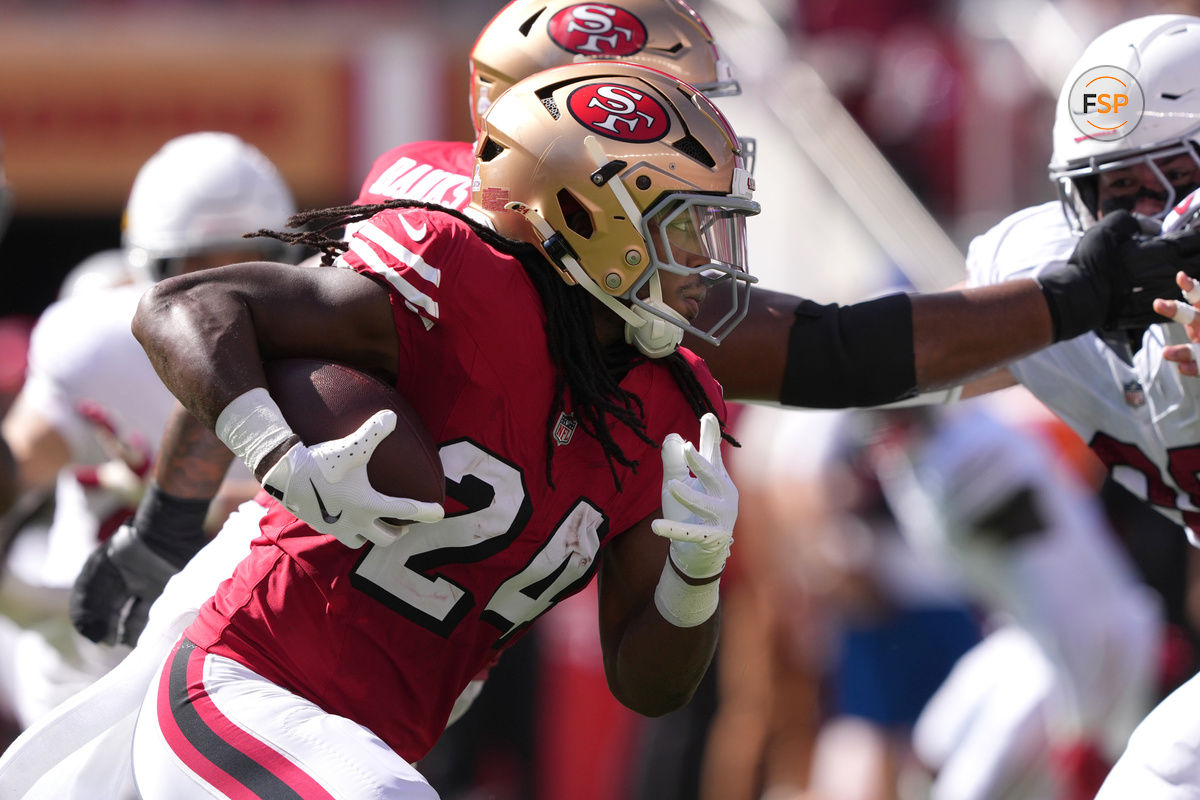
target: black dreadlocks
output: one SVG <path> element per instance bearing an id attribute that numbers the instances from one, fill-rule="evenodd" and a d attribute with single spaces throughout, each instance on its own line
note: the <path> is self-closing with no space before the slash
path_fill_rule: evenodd
<path id="1" fill-rule="evenodd" d="M 587 293 L 563 282 L 536 246 L 506 238 L 458 211 L 421 201 L 399 199 L 372 205 L 350 205 L 299 212 L 288 219 L 288 226 L 305 230 L 283 231 L 260 230 L 245 236 L 274 238 L 289 244 L 307 245 L 321 252 L 321 264 L 328 266 L 349 247 L 346 241 L 329 234 L 352 223 L 364 221 L 385 210 L 403 208 L 427 208 L 452 215 L 468 224 L 477 235 L 495 249 L 520 260 L 540 297 L 546 314 L 545 328 L 551 357 L 557 369 L 555 395 L 545 434 L 547 482 L 553 487 L 551 464 L 555 449 L 553 427 L 564 407 L 568 390 L 574 401 L 573 413 L 582 429 L 598 441 L 605 453 L 616 488 L 621 489 L 615 463 L 636 471 L 639 462 L 629 459 L 613 439 L 605 417 L 610 417 L 629 428 L 640 440 L 653 447 L 659 446 L 646 436 L 642 399 L 618 385 L 626 372 L 643 358 L 625 343 L 606 352 L 595 338 L 590 297 Z M 697 417 L 715 410 L 689 364 L 676 352 L 662 359 Z M 723 431 L 721 436 L 735 446 L 739 443 Z"/>

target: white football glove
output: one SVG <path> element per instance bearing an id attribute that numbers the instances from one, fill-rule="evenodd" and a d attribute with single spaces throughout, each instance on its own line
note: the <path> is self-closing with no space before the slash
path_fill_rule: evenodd
<path id="1" fill-rule="evenodd" d="M 720 576 L 730 552 L 738 507 L 738 493 L 723 464 L 720 449 L 720 426 L 716 417 L 709 412 L 702 417 L 699 450 L 677 434 L 669 434 L 662 444 L 663 475 L 662 506 L 664 518 L 652 522 L 653 533 L 671 540 L 669 554 L 672 564 L 687 578 L 701 580 Z"/>
<path id="2" fill-rule="evenodd" d="M 296 443 L 263 477 L 263 486 L 291 512 L 319 532 L 333 536 L 349 547 L 357 548 L 369 541 L 381 546 L 392 544 L 407 531 L 407 525 L 389 524 L 386 519 L 436 523 L 444 517 L 444 510 L 440 504 L 383 495 L 371 486 L 367 474 L 367 464 L 376 447 L 395 427 L 397 419 L 393 410 L 381 410 L 371 417 L 353 433 L 345 437 L 309 446 Z"/>

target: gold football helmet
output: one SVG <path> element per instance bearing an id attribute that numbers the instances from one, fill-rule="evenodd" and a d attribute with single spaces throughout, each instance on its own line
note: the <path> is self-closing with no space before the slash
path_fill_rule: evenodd
<path id="1" fill-rule="evenodd" d="M 471 204 L 504 236 L 536 245 L 549 259 L 568 283 L 580 285 L 626 322 L 626 338 L 652 358 L 674 351 L 685 330 L 716 344 L 745 316 L 752 277 L 746 271 L 745 218 L 759 212 L 736 136 L 721 113 L 698 89 L 657 70 L 629 63 L 599 61 L 546 70 L 519 82 L 495 101 L 481 119 Z M 702 331 L 663 302 L 658 271 L 703 277 L 711 303 L 720 295 L 727 297 L 728 311 Z"/>
<path id="2" fill-rule="evenodd" d="M 710 32 L 696 12 L 681 0 L 616 0 L 612 2 L 579 2 L 575 0 L 515 0 L 503 8 L 485 27 L 471 51 L 471 114 L 477 131 L 481 114 L 510 86 L 533 73 L 556 66 L 601 59 L 620 60 L 643 64 L 676 75 L 710 97 L 739 94 L 740 90 L 729 64 L 721 58 Z"/>

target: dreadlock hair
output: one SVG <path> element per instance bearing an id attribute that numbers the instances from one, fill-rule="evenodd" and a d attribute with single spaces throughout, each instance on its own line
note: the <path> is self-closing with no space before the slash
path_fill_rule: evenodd
<path id="1" fill-rule="evenodd" d="M 568 390 L 574 402 L 573 414 L 584 431 L 599 442 L 606 457 L 616 489 L 621 489 L 616 463 L 636 471 L 639 462 L 629 459 L 615 442 L 606 421 L 607 415 L 629 428 L 638 438 L 652 447 L 660 446 L 646 436 L 642 399 L 618 385 L 626 372 L 644 358 L 624 343 L 614 352 L 605 352 L 594 334 L 591 297 L 585 292 L 564 282 L 534 245 L 505 237 L 456 210 L 421 201 L 399 199 L 377 204 L 342 206 L 298 212 L 288 220 L 288 227 L 306 229 L 286 232 L 261 230 L 244 236 L 273 238 L 289 244 L 307 245 L 321 252 L 321 264 L 331 267 L 337 257 L 349 248 L 346 240 L 329 235 L 352 223 L 364 221 L 387 209 L 424 208 L 446 213 L 467 223 L 482 240 L 497 250 L 520 261 L 542 301 L 546 316 L 545 328 L 551 358 L 556 367 L 555 394 L 546 423 L 546 480 L 553 489 L 552 462 L 556 446 L 552 430 L 563 411 Z M 716 411 L 687 361 L 677 352 L 659 360 L 663 361 L 697 417 Z M 722 419 L 722 438 L 739 447 L 738 443 L 725 432 Z"/>

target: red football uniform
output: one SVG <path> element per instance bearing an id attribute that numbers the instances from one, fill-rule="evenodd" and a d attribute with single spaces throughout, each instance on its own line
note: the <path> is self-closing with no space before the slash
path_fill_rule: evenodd
<path id="1" fill-rule="evenodd" d="M 617 443 L 638 465 L 636 471 L 615 465 L 621 488 L 616 488 L 601 446 L 566 413 L 554 421 L 553 489 L 547 480 L 547 421 L 554 397 L 556 373 L 549 354 L 541 302 L 521 263 L 487 245 L 462 221 L 436 211 L 417 209 L 381 213 L 358 229 L 339 264 L 375 278 L 390 292 L 399 342 L 398 389 L 409 399 L 439 447 L 447 483 L 446 519 L 436 524 L 417 525 L 395 545 L 354 550 L 314 531 L 273 502 L 251 552 L 200 613 L 185 635 L 202 649 L 233 659 L 325 709 L 365 724 L 408 762 L 419 760 L 439 737 L 455 699 L 470 679 L 553 604 L 584 587 L 594 574 L 603 545 L 659 508 L 662 472 L 659 452 L 616 421 L 610 423 Z M 643 359 L 626 374 L 621 385 L 641 397 L 649 440 L 659 443 L 671 431 L 698 442 L 698 419 L 664 364 Z M 718 387 L 699 358 L 683 350 L 720 415 L 725 413 Z"/>
<path id="2" fill-rule="evenodd" d="M 363 183 L 355 204 L 364 205 L 384 202 L 395 199 L 411 199 L 433 203 L 459 210 L 465 209 L 471 198 L 471 180 L 474 168 L 473 144 L 465 142 L 423 141 L 396 146 L 377 158 Z"/>

